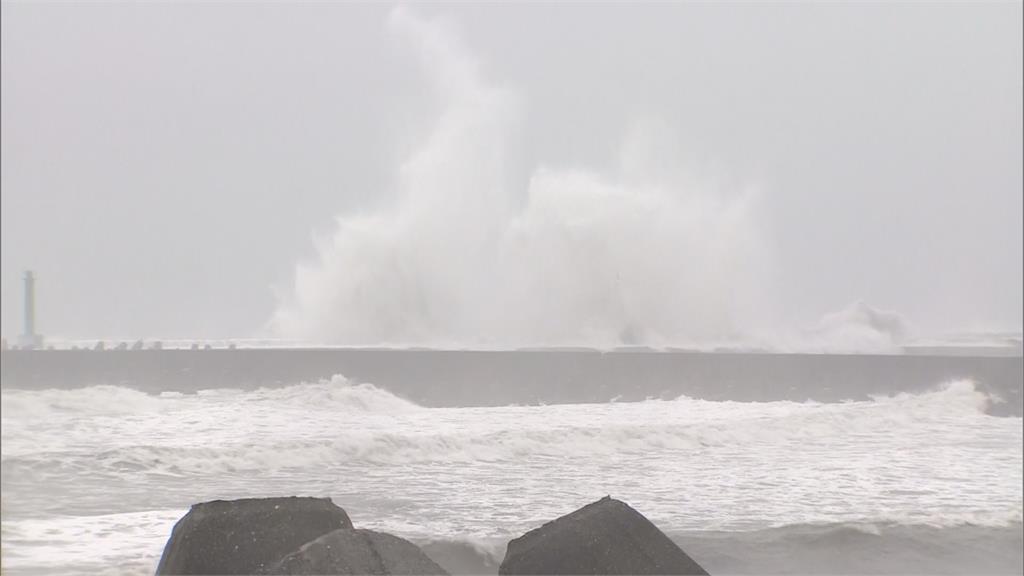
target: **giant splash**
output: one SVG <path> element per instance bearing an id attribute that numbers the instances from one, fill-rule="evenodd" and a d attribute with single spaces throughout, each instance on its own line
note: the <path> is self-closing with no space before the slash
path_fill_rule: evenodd
<path id="1" fill-rule="evenodd" d="M 316 258 L 297 267 L 293 286 L 281 300 L 270 324 L 277 336 L 294 340 L 347 345 L 503 347 L 567 345 L 601 347 L 624 345 L 666 346 L 740 339 L 770 310 L 771 252 L 758 218 L 756 191 L 723 194 L 704 186 L 683 183 L 646 169 L 645 155 L 665 153 L 636 129 L 622 147 L 623 169 L 611 174 L 575 168 L 534 167 L 524 191 L 509 184 L 509 148 L 526 110 L 514 89 L 485 81 L 480 64 L 445 20 L 426 20 L 405 9 L 391 12 L 388 27 L 413 48 L 443 106 L 429 135 L 399 169 L 397 200 L 377 213 L 339 216 L 332 236 L 318 243 Z"/>

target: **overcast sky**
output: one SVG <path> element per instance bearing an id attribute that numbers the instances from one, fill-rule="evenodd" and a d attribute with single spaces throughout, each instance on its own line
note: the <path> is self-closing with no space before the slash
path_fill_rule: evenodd
<path id="1" fill-rule="evenodd" d="M 901 313 L 921 332 L 1021 327 L 1022 310 L 1022 3 L 821 3 L 794 4 L 525 6 L 428 5 L 414 8 L 415 18 L 443 24 L 476 64 L 480 81 L 515 94 L 517 115 L 508 138 L 502 186 L 524 197 L 532 178 L 544 167 L 606 174 L 622 172 L 623 151 L 638 126 L 657 133 L 652 171 L 677 172 L 727 198 L 756 191 L 757 242 L 765 247 L 774 321 L 802 325 L 858 300 Z M 389 209 L 403 189 L 399 169 L 432 134 L 446 105 L 415 47 L 389 24 L 391 7 L 327 3 L 2 3 L 2 335 L 20 334 L 21 276 L 30 267 L 38 277 L 38 325 L 42 333 L 72 337 L 244 337 L 263 331 L 293 288 L 296 264 L 316 258 L 314 238 L 334 235 L 337 218 Z"/>

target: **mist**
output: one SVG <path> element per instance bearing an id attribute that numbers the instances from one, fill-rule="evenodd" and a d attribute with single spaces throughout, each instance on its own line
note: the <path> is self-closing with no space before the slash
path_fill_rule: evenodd
<path id="1" fill-rule="evenodd" d="M 780 342 L 832 335 L 874 347 L 910 335 L 1021 328 L 1021 7 L 996 3 L 983 5 L 827 6 L 797 5 L 770 10 L 696 5 L 582 8 L 430 6 L 413 9 L 314 5 L 3 5 L 2 194 L 2 325 L 5 338 L 20 333 L 21 273 L 33 268 L 38 278 L 39 329 L 47 335 L 112 338 L 269 336 L 322 343 L 502 346 L 643 344 L 657 346 L 740 340 Z M 899 316 L 899 330 L 880 329 L 870 309 Z"/>

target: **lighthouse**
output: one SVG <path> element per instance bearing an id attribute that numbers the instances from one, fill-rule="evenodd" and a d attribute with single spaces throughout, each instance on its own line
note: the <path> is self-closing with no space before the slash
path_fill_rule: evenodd
<path id="1" fill-rule="evenodd" d="M 24 282 L 24 305 L 23 314 L 24 330 L 22 336 L 22 346 L 26 348 L 38 348 L 42 346 L 42 337 L 36 333 L 35 320 L 35 278 L 32 270 L 25 271 Z"/>

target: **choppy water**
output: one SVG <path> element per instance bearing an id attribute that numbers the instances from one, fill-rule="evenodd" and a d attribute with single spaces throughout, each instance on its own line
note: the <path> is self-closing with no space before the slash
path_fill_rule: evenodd
<path id="1" fill-rule="evenodd" d="M 369 385 L 352 385 L 338 378 L 274 389 L 205 391 L 194 395 L 146 393 L 110 386 L 48 391 L 2 390 L 3 567 L 6 573 L 153 572 L 171 527 L 192 503 L 209 499 L 280 495 L 331 496 L 359 526 L 385 530 L 414 540 L 449 564 L 476 571 L 494 569 L 509 538 L 607 494 L 625 500 L 665 530 L 712 572 L 1021 572 L 1022 420 L 985 415 L 986 398 L 969 381 L 938 383 L 932 392 L 834 404 L 781 402 L 745 403 L 692 400 L 486 408 L 423 408 Z"/>

